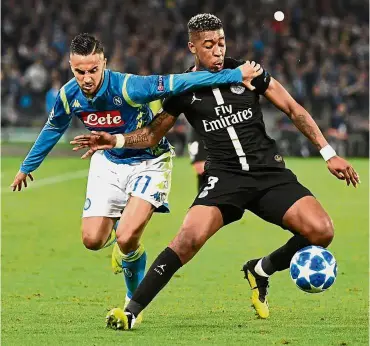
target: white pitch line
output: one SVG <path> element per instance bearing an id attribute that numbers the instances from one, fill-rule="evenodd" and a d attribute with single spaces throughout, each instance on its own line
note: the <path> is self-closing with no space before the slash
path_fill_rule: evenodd
<path id="1" fill-rule="evenodd" d="M 81 171 L 72 172 L 50 177 L 37 180 L 37 177 L 33 182 L 28 179 L 27 178 L 28 187 L 25 189 L 23 185 L 22 191 L 23 190 L 26 190 L 33 189 L 53 184 L 55 184 L 71 180 L 84 178 L 88 176 L 88 171 L 86 170 L 79 170 Z M 13 193 L 12 189 L 9 187 L 4 187 L 3 185 L 1 194 L 4 194 Z M 14 193 L 18 192 L 19 191 L 14 191 Z"/>

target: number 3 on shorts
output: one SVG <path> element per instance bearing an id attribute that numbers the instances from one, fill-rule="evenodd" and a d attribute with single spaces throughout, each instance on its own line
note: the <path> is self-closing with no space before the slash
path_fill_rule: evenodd
<path id="1" fill-rule="evenodd" d="M 219 178 L 218 177 L 210 176 L 208 179 L 208 183 L 207 185 L 199 195 L 198 198 L 203 198 L 207 196 L 208 195 L 208 191 L 213 189 L 215 186 L 215 185 L 219 180 Z"/>

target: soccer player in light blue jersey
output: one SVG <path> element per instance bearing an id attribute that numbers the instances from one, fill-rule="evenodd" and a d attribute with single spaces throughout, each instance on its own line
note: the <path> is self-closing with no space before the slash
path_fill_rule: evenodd
<path id="1" fill-rule="evenodd" d="M 201 72 L 181 74 L 141 76 L 116 72 L 106 69 L 106 60 L 101 42 L 92 36 L 84 33 L 76 36 L 72 41 L 70 49 L 70 64 L 74 77 L 60 89 L 53 108 L 46 123 L 32 148 L 23 162 L 11 186 L 14 191 L 21 191 L 22 187 L 27 187 L 27 177 L 33 180 L 32 172 L 37 169 L 68 128 L 73 115 L 78 117 L 88 130 L 103 130 L 111 134 L 131 132 L 148 124 L 154 117 L 147 103 L 151 101 L 197 88 L 216 85 L 251 81 L 260 72 L 253 66 L 246 64 L 237 69 L 224 70 L 218 73 Z M 95 152 L 91 160 L 88 178 L 86 197 L 82 218 L 82 238 L 84 246 L 91 250 L 98 250 L 115 242 L 112 255 L 112 265 L 115 273 L 123 272 L 127 288 L 126 305 L 143 277 L 146 263 L 146 254 L 140 239 L 146 225 L 154 212 L 168 212 L 168 196 L 171 184 L 172 152 L 170 144 L 165 137 L 155 147 L 146 149 L 123 149 L 118 145 L 113 149 Z M 111 231 L 119 220 L 116 232 Z"/>

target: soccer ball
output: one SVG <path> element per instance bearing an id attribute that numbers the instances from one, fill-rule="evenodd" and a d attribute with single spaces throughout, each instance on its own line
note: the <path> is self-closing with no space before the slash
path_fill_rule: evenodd
<path id="1" fill-rule="evenodd" d="M 290 273 L 291 277 L 297 286 L 302 290 L 309 293 L 319 293 L 324 291 L 331 287 L 335 281 L 337 274 L 337 264 L 335 259 L 331 252 L 326 249 L 319 246 L 308 246 L 298 251 L 293 257 L 290 264 Z"/>

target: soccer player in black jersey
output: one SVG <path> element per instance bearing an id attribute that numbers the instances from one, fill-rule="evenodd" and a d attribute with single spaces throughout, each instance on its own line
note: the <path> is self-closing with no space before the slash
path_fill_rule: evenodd
<path id="1" fill-rule="evenodd" d="M 209 238 L 222 227 L 241 218 L 245 210 L 249 210 L 265 220 L 292 232 L 293 236 L 287 243 L 270 254 L 262 258 L 249 260 L 242 268 L 252 289 L 252 302 L 259 316 L 264 319 L 270 315 L 266 297 L 269 277 L 275 272 L 287 269 L 295 252 L 311 244 L 327 247 L 333 239 L 334 231 L 330 217 L 309 190 L 298 182 L 296 176 L 287 168 L 274 140 L 267 135 L 259 102 L 260 95 L 264 96 L 279 109 L 288 115 L 297 128 L 320 150 L 330 172 L 339 179 L 355 187 L 359 182 L 359 176 L 348 162 L 335 153 L 308 112 L 296 102 L 280 83 L 265 71 L 253 80 L 250 90 L 242 85 L 235 85 L 202 89 L 166 99 L 163 108 L 150 124 L 129 134 L 111 136 L 103 132 L 76 137 L 72 144 L 78 144 L 75 150 L 90 146 L 88 155 L 99 149 L 113 148 L 118 143 L 128 148 L 144 148 L 154 146 L 174 124 L 178 115 L 184 113 L 187 119 L 204 140 L 208 151 L 206 166 L 207 183 L 198 194 L 188 212 L 178 233 L 169 245 L 155 260 L 118 322 L 110 320 L 122 329 L 129 329 L 135 324 L 135 318 L 151 301 L 168 282 L 178 269 L 192 259 Z M 195 66 L 188 70 L 195 71 L 203 69 L 218 71 L 224 68 L 235 68 L 244 62 L 225 57 L 226 43 L 221 21 L 212 14 L 201 14 L 191 18 L 188 24 L 189 36 L 189 48 L 195 58 Z"/>

